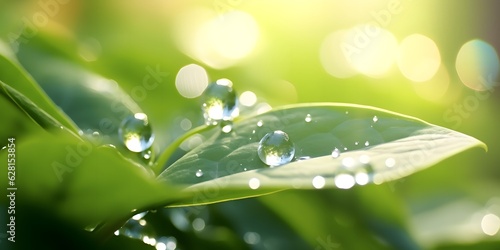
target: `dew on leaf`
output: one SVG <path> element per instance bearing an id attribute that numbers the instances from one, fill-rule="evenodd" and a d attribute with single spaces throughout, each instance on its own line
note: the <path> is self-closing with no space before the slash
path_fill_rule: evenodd
<path id="1" fill-rule="evenodd" d="M 370 157 L 367 155 L 361 155 L 359 158 L 359 162 L 363 164 L 368 164 L 370 161 Z"/>
<path id="2" fill-rule="evenodd" d="M 222 128 L 221 129 L 223 133 L 230 133 L 232 131 L 233 127 L 233 126 L 232 122 L 228 121 L 224 121 L 226 122 L 222 122 L 221 125 Z"/>
<path id="3" fill-rule="evenodd" d="M 331 154 L 332 157 L 334 158 L 338 158 L 340 155 L 340 150 L 338 148 L 334 148 L 334 149 Z"/>
<path id="4" fill-rule="evenodd" d="M 201 169 L 198 169 L 195 174 L 196 177 L 202 177 L 204 173 L 203 172 Z"/>
<path id="5" fill-rule="evenodd" d="M 376 116 L 375 115 L 372 119 L 374 123 L 378 121 L 378 117 Z"/>
<path id="6" fill-rule="evenodd" d="M 311 115 L 309 114 L 307 114 L 305 118 L 305 122 L 309 123 L 310 122 L 312 121 Z"/>
<path id="7" fill-rule="evenodd" d="M 365 146 L 369 146 L 370 145 L 369 141 L 366 141 L 364 144 Z"/>
<path id="8" fill-rule="evenodd" d="M 354 179 L 355 177 L 355 182 L 359 185 L 364 185 L 368 184 L 369 180 L 369 176 L 366 172 L 362 171 L 356 173 Z"/>
<path id="9" fill-rule="evenodd" d="M 260 119 L 257 123 L 258 128 L 259 127 L 262 127 L 263 125 L 263 121 L 261 120 Z"/>
<path id="10" fill-rule="evenodd" d="M 124 119 L 121 124 L 118 131 L 119 136 L 124 144 L 130 151 L 135 152 L 141 152 L 151 147 L 154 140 L 154 135 L 151 127 L 148 121 L 147 115 L 143 113 L 137 113 Z"/>
<path id="11" fill-rule="evenodd" d="M 295 152 L 295 147 L 293 143 L 285 132 L 278 130 L 273 132 L 268 133 L 260 140 L 258 148 L 258 155 L 261 160 L 267 165 L 273 167 L 282 165 L 288 163 L 293 159 Z"/>
<path id="12" fill-rule="evenodd" d="M 220 79 L 215 82 L 210 84 L 209 85 L 203 95 L 203 101 L 202 108 L 205 121 L 206 125 L 215 125 L 222 121 L 230 121 L 234 118 L 238 116 L 239 113 L 237 96 L 235 92 L 232 87 L 232 82 L 227 79 Z"/>

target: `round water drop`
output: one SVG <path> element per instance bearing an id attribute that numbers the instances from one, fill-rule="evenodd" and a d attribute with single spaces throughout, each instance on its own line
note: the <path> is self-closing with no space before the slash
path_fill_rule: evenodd
<path id="1" fill-rule="evenodd" d="M 334 149 L 331 154 L 333 158 L 338 158 L 340 155 L 340 150 L 338 148 L 334 148 Z"/>
<path id="2" fill-rule="evenodd" d="M 289 162 L 293 159 L 295 152 L 295 148 L 293 143 L 285 132 L 278 130 L 273 132 L 268 133 L 260 140 L 258 148 L 258 154 L 260 159 L 266 164 L 273 167 L 285 164 Z"/>
<path id="3" fill-rule="evenodd" d="M 203 101 L 202 108 L 206 125 L 215 125 L 222 121 L 229 121 L 238 116 L 239 112 L 237 105 L 238 103 L 237 96 L 235 92 L 232 87 L 232 82 L 227 79 L 220 79 L 215 82 L 210 84 L 205 91 L 203 95 Z"/>
<path id="4" fill-rule="evenodd" d="M 260 119 L 257 123 L 258 128 L 259 127 L 262 127 L 263 125 L 263 121 L 261 120 Z"/>
<path id="5" fill-rule="evenodd" d="M 366 141 L 364 144 L 365 146 L 369 146 L 370 145 L 369 141 Z"/>
<path id="6" fill-rule="evenodd" d="M 202 177 L 203 175 L 203 171 L 200 169 L 198 169 L 195 174 L 196 177 Z"/>
<path id="7" fill-rule="evenodd" d="M 312 119 L 310 114 L 307 114 L 305 118 L 305 122 L 309 123 L 309 121 L 310 123 Z"/>
<path id="8" fill-rule="evenodd" d="M 355 177 L 355 182 L 359 185 L 365 185 L 369 183 L 369 176 L 366 172 L 362 171 L 357 173 L 356 172 L 354 179 Z"/>
<path id="9" fill-rule="evenodd" d="M 354 144 L 357 145 L 360 143 L 356 141 Z"/>
<path id="10" fill-rule="evenodd" d="M 119 136 L 122 140 L 124 144 L 130 151 L 137 152 L 141 152 L 151 147 L 154 140 L 154 137 L 152 129 L 148 121 L 147 115 L 143 113 L 137 113 L 133 115 L 128 117 L 123 120 L 118 131 Z"/>
<path id="11" fill-rule="evenodd" d="M 375 115 L 372 119 L 374 123 L 378 121 L 378 117 L 376 116 Z"/>

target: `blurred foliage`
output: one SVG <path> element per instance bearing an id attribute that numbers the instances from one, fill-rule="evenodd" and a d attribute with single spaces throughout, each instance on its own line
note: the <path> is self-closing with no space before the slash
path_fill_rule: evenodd
<path id="1" fill-rule="evenodd" d="M 273 106 L 320 101 L 354 103 L 374 106 L 409 115 L 474 136 L 489 146 L 489 153 L 476 150 L 452 157 L 427 170 L 394 182 L 342 190 L 288 191 L 255 199 L 228 202 L 198 207 L 161 209 L 144 217 L 156 236 L 175 237 L 177 249 L 493 249 L 500 248 L 499 235 L 490 236 L 483 233 L 484 215 L 493 214 L 500 217 L 498 192 L 500 175 L 498 153 L 500 145 L 496 132 L 500 117 L 496 113 L 500 98 L 496 91 L 479 101 L 477 108 L 457 117 L 460 123 L 446 119 L 445 114 L 478 93 L 462 85 L 454 67 L 456 54 L 462 44 L 474 38 L 484 39 L 500 49 L 500 39 L 496 30 L 498 4 L 492 0 L 458 4 L 454 1 L 401 1 L 404 13 L 392 16 L 388 28 L 399 41 L 409 34 L 420 33 L 431 37 L 439 47 L 443 65 L 449 77 L 448 90 L 439 98 L 430 101 L 417 93 L 418 86 L 399 73 L 395 66 L 383 77 L 375 78 L 359 75 L 344 79 L 335 78 L 326 73 L 319 60 L 319 49 L 322 41 L 330 32 L 374 20 L 372 12 L 386 9 L 389 1 L 378 1 L 360 6 L 358 1 L 323 5 L 320 1 L 143 1 L 18 1 L 0 0 L 0 37 L 10 45 L 0 44 L 0 51 L 5 55 L 4 45 L 18 50 L 8 61 L 0 61 L 0 80 L 9 85 L 14 81 L 18 91 L 71 131 L 76 132 L 71 121 L 95 128 L 102 117 L 112 118 L 107 127 L 113 132 L 127 111 L 147 113 L 156 132 L 156 151 L 162 151 L 185 132 L 179 124 L 184 117 L 190 119 L 194 127 L 203 123 L 199 100 L 182 98 L 175 86 L 175 77 L 180 68 L 191 63 L 202 65 L 212 80 L 224 77 L 232 80 L 237 92 L 253 91 L 260 100 Z M 146 203 L 157 198 L 157 191 L 175 194 L 175 189 L 152 184 L 150 173 L 142 173 L 137 163 L 107 148 L 92 147 L 92 153 L 101 156 L 85 158 L 93 168 L 60 191 L 68 196 L 45 197 L 53 187 L 40 183 L 37 190 L 18 191 L 17 249 L 154 249 L 138 240 L 119 235 L 102 244 L 80 226 L 94 223 L 111 214 L 120 217 L 131 209 L 127 200 L 136 197 Z M 230 67 L 214 68 L 184 53 L 176 36 L 180 14 L 199 7 L 221 16 L 231 10 L 241 10 L 253 16 L 259 26 L 259 41 L 251 54 Z M 47 133 L 7 98 L 0 98 L 3 119 L 0 125 L 0 146 L 4 146 L 8 137 L 15 137 L 19 147 L 18 181 L 28 180 L 27 176 L 54 178 L 53 162 L 67 162 L 68 147 L 80 146 L 78 136 Z M 88 83 L 97 82 L 99 86 L 118 84 L 123 95 L 107 95 L 105 99 L 93 98 Z M 71 200 L 72 193 L 91 194 L 99 185 L 110 186 L 109 192 L 81 200 Z M 156 87 L 147 89 L 144 80 L 153 71 L 159 74 Z M 1 196 L 0 224 L 6 225 L 6 196 Z M 22 161 L 40 168 L 36 173 L 23 172 Z M 38 95 L 38 83 L 50 98 Z M 0 245 L 7 244 L 2 226 Z M 117 101 L 121 106 L 106 106 Z M 41 205 L 38 200 L 51 201 Z M 64 110 L 63 114 L 52 102 Z M 7 184 L 1 181 L 3 191 Z"/>

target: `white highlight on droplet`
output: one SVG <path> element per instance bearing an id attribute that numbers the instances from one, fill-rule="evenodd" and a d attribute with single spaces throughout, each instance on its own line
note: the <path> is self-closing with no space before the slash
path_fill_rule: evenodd
<path id="1" fill-rule="evenodd" d="M 250 188 L 254 190 L 258 189 L 260 186 L 260 180 L 257 178 L 252 178 L 248 181 L 250 182 L 248 183 Z"/>
<path id="2" fill-rule="evenodd" d="M 358 172 L 357 174 L 356 172 L 354 179 L 355 177 L 355 182 L 359 185 L 364 185 L 368 184 L 369 180 L 369 175 L 365 172 Z"/>
<path id="3" fill-rule="evenodd" d="M 338 188 L 343 189 L 349 189 L 355 185 L 355 180 L 353 176 L 348 174 L 340 174 L 336 176 L 335 175 L 334 182 L 335 184 Z"/>
<path id="4" fill-rule="evenodd" d="M 314 188 L 319 189 L 323 188 L 325 186 L 326 182 L 325 178 L 321 176 L 315 176 L 312 181 L 312 186 L 313 184 Z"/>

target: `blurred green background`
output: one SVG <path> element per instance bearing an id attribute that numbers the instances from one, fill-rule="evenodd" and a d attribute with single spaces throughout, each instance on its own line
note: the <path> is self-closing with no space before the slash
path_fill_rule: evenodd
<path id="1" fill-rule="evenodd" d="M 342 211 L 356 207 L 355 215 L 365 215 L 392 220 L 403 216 L 413 241 L 424 248 L 457 249 L 461 247 L 498 249 L 500 237 L 500 172 L 499 166 L 500 139 L 497 132 L 500 117 L 497 113 L 500 97 L 496 87 L 498 82 L 500 37 L 497 26 L 499 3 L 495 1 L 413 1 L 409 0 L 369 1 L 302 1 L 218 0 L 202 1 L 136 0 L 124 1 L 66 0 L 12 1 L 0 0 L 0 37 L 14 48 L 20 47 L 18 55 L 21 62 L 38 80 L 51 73 L 65 70 L 64 62 L 69 62 L 116 82 L 149 117 L 155 131 L 158 150 L 163 149 L 187 130 L 203 124 L 199 96 L 208 82 L 221 78 L 231 79 L 237 92 L 246 94 L 240 97 L 244 107 L 255 112 L 285 104 L 309 102 L 339 102 L 369 105 L 417 117 L 434 124 L 454 129 L 477 138 L 488 145 L 488 154 L 476 148 L 447 160 L 431 168 L 396 182 L 344 191 L 332 190 L 317 192 L 301 191 L 272 195 L 250 201 L 232 202 L 209 206 L 200 211 L 211 214 L 210 221 L 220 226 L 183 230 L 166 218 L 153 218 L 159 214 L 147 214 L 156 222 L 172 223 L 171 231 L 166 230 L 165 237 L 176 235 L 179 249 L 202 249 L 205 242 L 222 241 L 221 248 L 282 249 L 293 235 L 300 235 L 302 244 L 313 249 L 329 249 L 322 244 L 330 239 L 355 237 L 331 248 L 359 249 L 373 241 L 381 242 L 405 238 L 392 229 L 378 229 L 386 234 L 350 247 L 348 242 L 355 242 L 356 232 L 348 227 L 366 219 L 341 215 Z M 92 112 L 99 107 L 83 107 L 65 99 L 60 85 L 45 81 L 41 86 L 58 105 L 66 107 L 70 115 L 80 112 Z M 59 82 L 77 80 L 78 76 L 69 74 Z M 2 120 L 2 128 L 9 131 L 13 125 Z M 404 248 L 405 244 L 392 243 L 388 245 Z M 265 220 L 276 227 L 265 228 Z M 169 218 L 175 218 L 175 212 L 169 211 Z M 404 214 L 395 217 L 395 210 Z"/>

